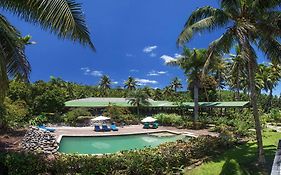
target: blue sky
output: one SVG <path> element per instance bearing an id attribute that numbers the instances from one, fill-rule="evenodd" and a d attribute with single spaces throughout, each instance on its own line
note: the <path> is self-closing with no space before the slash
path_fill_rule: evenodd
<path id="1" fill-rule="evenodd" d="M 11 22 L 14 25 L 25 35 L 29 34 L 33 36 L 32 40 L 38 44 L 27 47 L 27 55 L 32 66 L 31 81 L 42 80 L 49 80 L 50 76 L 60 77 L 66 80 L 91 85 L 96 85 L 103 74 L 109 75 L 116 86 L 123 86 L 123 81 L 132 76 L 136 78 L 143 84 L 153 87 L 163 88 L 176 76 L 180 77 L 183 81 L 186 87 L 185 79 L 181 70 L 175 67 L 165 66 L 164 61 L 181 53 L 181 48 L 176 48 L 176 40 L 178 35 L 182 29 L 185 22 L 192 11 L 199 7 L 207 5 L 218 7 L 218 1 L 216 0 L 151 0 L 97 0 L 85 1 L 79 0 L 82 4 L 86 17 L 86 21 L 90 31 L 92 40 L 96 46 L 97 52 L 95 53 L 90 49 L 66 40 L 60 40 L 48 31 L 43 31 L 37 26 L 25 22 L 7 12 L 3 12 Z M 191 48 L 206 48 L 210 42 L 222 35 L 223 29 L 212 33 L 205 33 L 196 37 L 186 45 Z M 281 84 L 275 89 L 274 94 L 280 94 L 281 90 Z M 259 62 L 265 62 L 263 54 L 259 53 Z"/>

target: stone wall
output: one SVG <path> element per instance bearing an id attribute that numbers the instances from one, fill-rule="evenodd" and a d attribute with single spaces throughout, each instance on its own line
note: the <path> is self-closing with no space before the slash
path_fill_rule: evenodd
<path id="1" fill-rule="evenodd" d="M 49 132 L 50 131 L 43 130 L 33 126 L 29 128 L 29 129 L 26 133 L 22 141 L 21 146 L 23 150 L 47 154 L 54 154 L 57 152 L 58 148 L 58 143 L 56 142 L 56 138 L 54 134 Z"/>

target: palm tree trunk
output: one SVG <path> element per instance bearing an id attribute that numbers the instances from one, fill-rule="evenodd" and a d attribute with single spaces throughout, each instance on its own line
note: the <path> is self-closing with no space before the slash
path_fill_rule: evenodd
<path id="1" fill-rule="evenodd" d="M 267 104 L 265 110 L 265 112 L 269 112 L 272 102 L 272 96 L 273 98 L 272 92 L 273 94 L 273 90 L 271 87 L 269 90 L 269 94 Z"/>
<path id="2" fill-rule="evenodd" d="M 198 98 L 199 94 L 198 96 L 198 91 L 199 85 L 198 80 L 195 80 L 194 83 L 194 121 L 197 121 L 198 119 L 199 105 Z"/>
<path id="3" fill-rule="evenodd" d="M 250 90 L 251 94 L 250 94 L 252 109 L 253 107 L 253 114 L 255 122 L 256 136 L 258 148 L 258 163 L 261 165 L 265 165 L 265 159 L 263 146 L 262 135 L 262 130 L 259 117 L 257 103 L 257 95 L 255 83 L 255 78 L 256 66 L 254 61 L 252 57 L 249 61 L 248 65 L 249 73 L 249 80 Z"/>

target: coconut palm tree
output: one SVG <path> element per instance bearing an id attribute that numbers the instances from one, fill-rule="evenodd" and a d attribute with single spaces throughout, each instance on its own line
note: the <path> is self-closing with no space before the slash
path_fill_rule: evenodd
<path id="1" fill-rule="evenodd" d="M 183 52 L 183 56 L 175 60 L 168 62 L 167 65 L 175 66 L 179 66 L 182 70 L 183 69 L 185 74 L 188 78 L 188 82 L 193 85 L 194 99 L 194 121 L 198 120 L 199 106 L 199 95 L 198 91 L 200 84 L 200 76 L 202 72 L 202 67 L 203 69 L 206 59 L 206 50 L 204 49 L 197 49 L 191 50 L 187 48 L 184 48 Z"/>
<path id="2" fill-rule="evenodd" d="M 175 93 L 174 88 L 170 85 L 171 86 L 167 86 L 163 89 L 162 94 L 165 98 L 166 99 L 172 99 L 170 98 L 174 97 Z"/>
<path id="3" fill-rule="evenodd" d="M 137 85 L 138 87 L 137 83 L 138 83 L 133 77 L 129 76 L 127 81 L 124 82 L 124 88 L 126 88 L 131 91 L 136 89 Z"/>
<path id="4" fill-rule="evenodd" d="M 0 2 L 0 7 L 5 10 L 10 12 L 26 21 L 41 26 L 44 30 L 49 30 L 60 38 L 63 39 L 69 39 L 73 41 L 81 43 L 83 45 L 88 45 L 94 50 L 94 46 L 90 39 L 90 35 L 86 25 L 84 15 L 81 8 L 81 5 L 73 0 L 46 0 L 42 1 L 34 0 L 28 0 L 24 1 L 18 0 L 4 0 Z M 25 45 L 31 43 L 26 42 L 26 38 L 22 38 L 21 34 L 4 16 L 0 14 L 0 80 L 0 100 L 3 101 L 8 86 L 9 78 L 19 77 L 27 81 L 31 70 L 31 68 L 25 53 Z"/>
<path id="5" fill-rule="evenodd" d="M 128 103 L 137 108 L 137 113 L 139 116 L 140 112 L 140 107 L 145 106 L 151 105 L 150 104 L 150 103 L 148 99 L 148 97 L 143 91 L 139 90 L 134 90 L 136 91 L 132 91 L 129 96 L 131 96 L 127 99 L 128 101 Z"/>
<path id="6" fill-rule="evenodd" d="M 234 99 L 239 100 L 240 100 L 240 90 L 244 88 L 247 88 L 246 84 L 248 84 L 247 82 L 247 78 L 244 76 L 248 74 L 247 67 L 247 61 L 244 59 L 243 58 L 241 54 L 241 50 L 239 46 L 237 45 L 235 49 L 236 51 L 236 53 L 234 54 L 230 54 L 230 60 L 227 65 L 226 69 L 227 73 L 226 74 L 227 82 L 231 89 L 232 89 L 237 92 L 235 93 L 234 94 Z"/>
<path id="7" fill-rule="evenodd" d="M 269 112 L 270 107 L 272 103 L 273 91 L 273 90 L 277 85 L 281 78 L 281 69 L 280 65 L 274 65 L 272 64 L 268 66 L 264 64 L 260 64 L 258 67 L 256 75 L 257 84 L 256 86 L 259 90 L 263 89 L 267 92 L 269 92 L 268 97 L 267 103 L 264 110 L 265 112 Z"/>
<path id="8" fill-rule="evenodd" d="M 153 89 L 152 88 L 148 86 L 144 86 L 142 89 L 143 92 L 150 98 L 152 98 L 153 94 Z"/>
<path id="9" fill-rule="evenodd" d="M 101 95 L 104 96 L 108 93 L 108 91 L 111 87 L 111 81 L 109 77 L 110 76 L 104 75 L 103 75 L 100 80 L 99 85 L 99 89 L 101 89 Z"/>
<path id="10" fill-rule="evenodd" d="M 172 79 L 172 81 L 170 85 L 172 88 L 172 90 L 173 88 L 175 92 L 176 92 L 178 88 L 182 88 L 182 84 L 180 79 L 178 77 L 174 77 L 176 78 Z"/>
<path id="11" fill-rule="evenodd" d="M 218 28 L 222 28 L 226 30 L 221 37 L 211 43 L 210 44 L 207 52 L 208 58 L 206 66 L 214 54 L 220 54 L 229 53 L 230 49 L 237 43 L 241 49 L 241 54 L 244 59 L 248 61 L 249 83 L 251 98 L 251 103 L 253 110 L 253 114 L 255 121 L 255 125 L 258 148 L 258 162 L 261 166 L 265 164 L 265 160 L 262 139 L 261 127 L 257 104 L 256 79 L 255 81 L 256 66 L 257 68 L 256 61 L 257 57 L 252 44 L 254 44 L 262 51 L 274 62 L 280 62 L 281 54 L 281 46 L 277 38 L 280 37 L 280 13 L 279 8 L 281 4 L 281 0 L 272 0 L 268 1 L 262 0 L 220 0 L 220 8 L 215 8 L 208 6 L 203 7 L 196 10 L 191 14 L 178 38 L 177 42 L 179 45 L 183 45 L 196 35 L 196 33 L 200 33 L 204 31 L 208 31 L 210 32 Z"/>

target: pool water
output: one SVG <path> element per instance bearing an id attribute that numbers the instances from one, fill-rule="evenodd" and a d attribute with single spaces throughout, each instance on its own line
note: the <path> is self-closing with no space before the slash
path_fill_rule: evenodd
<path id="1" fill-rule="evenodd" d="M 124 150 L 141 149 L 148 147 L 155 147 L 162 143 L 167 142 L 172 142 L 181 139 L 185 139 L 186 136 L 181 135 L 177 135 L 161 137 L 154 136 L 146 134 L 140 134 L 136 135 L 113 136 L 90 136 L 86 137 L 82 136 L 63 136 L 60 142 L 59 152 L 66 153 L 90 154 L 96 154 L 113 153 Z"/>

